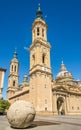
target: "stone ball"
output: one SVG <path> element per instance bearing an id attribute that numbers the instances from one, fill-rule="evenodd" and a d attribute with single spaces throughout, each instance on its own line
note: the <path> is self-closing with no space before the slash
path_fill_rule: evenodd
<path id="1" fill-rule="evenodd" d="M 29 127 L 32 123 L 35 117 L 35 115 L 36 113 L 34 108 L 32 104 L 29 102 L 21 100 L 19 100 L 17 101 L 12 104 L 7 112 L 7 118 L 11 126 L 11 127 L 16 128 L 25 128 Z"/>

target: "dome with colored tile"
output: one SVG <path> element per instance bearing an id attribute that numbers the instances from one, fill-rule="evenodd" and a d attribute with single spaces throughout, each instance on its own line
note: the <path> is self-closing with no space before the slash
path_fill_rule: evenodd
<path id="1" fill-rule="evenodd" d="M 72 74 L 68 71 L 67 71 L 66 67 L 63 62 L 62 60 L 61 69 L 60 67 L 60 72 L 57 74 L 56 79 L 57 80 L 62 80 L 63 79 L 68 80 L 72 80 L 73 79 Z"/>

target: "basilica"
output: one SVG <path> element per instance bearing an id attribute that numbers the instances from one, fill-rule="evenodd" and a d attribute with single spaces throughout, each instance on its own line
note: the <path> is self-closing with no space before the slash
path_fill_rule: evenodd
<path id="1" fill-rule="evenodd" d="M 43 20 L 42 12 L 40 8 L 40 5 L 38 5 L 38 9 L 36 13 L 36 17 L 32 25 L 32 43 L 29 50 L 30 52 L 30 67 L 29 76 L 29 80 L 28 82 L 28 78 L 25 74 L 23 82 L 20 84 L 18 84 L 19 76 L 18 72 L 19 68 L 19 63 L 16 50 L 14 53 L 13 59 L 10 62 L 10 71 L 8 79 L 7 99 L 12 103 L 13 103 L 17 100 L 25 100 L 31 102 L 34 106 L 37 114 L 42 115 L 81 115 L 81 81 L 75 81 L 72 75 L 67 69 L 65 65 L 62 60 L 62 62 L 60 68 L 60 72 L 57 74 L 56 79 L 53 79 L 53 76 L 50 61 L 50 53 L 51 45 L 47 40 L 47 25 L 44 19 Z"/>

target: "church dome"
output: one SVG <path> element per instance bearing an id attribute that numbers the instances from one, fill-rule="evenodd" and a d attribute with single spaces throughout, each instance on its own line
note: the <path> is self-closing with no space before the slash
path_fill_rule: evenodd
<path id="1" fill-rule="evenodd" d="M 62 60 L 61 69 L 60 67 L 60 72 L 57 74 L 56 79 L 57 80 L 62 80 L 63 79 L 68 80 L 72 80 L 73 78 L 71 73 L 67 71 L 66 67 L 63 62 Z"/>

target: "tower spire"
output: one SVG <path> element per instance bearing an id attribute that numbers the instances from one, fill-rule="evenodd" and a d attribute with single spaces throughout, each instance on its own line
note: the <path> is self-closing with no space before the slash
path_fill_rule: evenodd
<path id="1" fill-rule="evenodd" d="M 42 18 L 42 12 L 40 6 L 40 2 L 38 5 L 38 9 L 36 13 L 37 18 Z"/>

